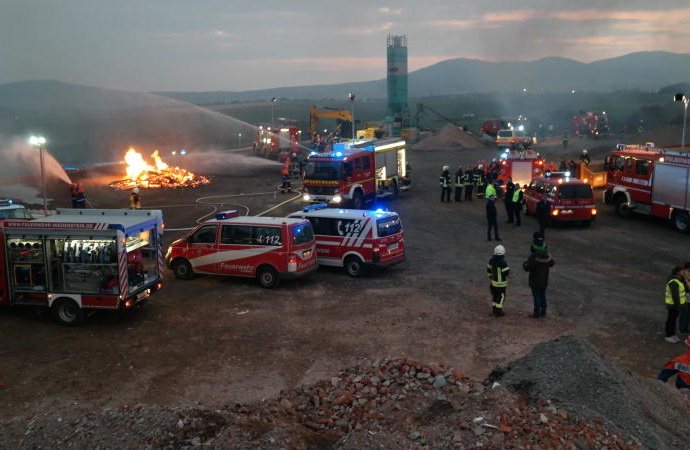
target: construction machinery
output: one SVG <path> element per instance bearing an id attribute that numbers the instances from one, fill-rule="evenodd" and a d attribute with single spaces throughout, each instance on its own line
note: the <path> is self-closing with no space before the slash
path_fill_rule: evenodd
<path id="1" fill-rule="evenodd" d="M 335 119 L 337 123 L 335 132 L 347 137 L 352 136 L 351 131 L 354 124 L 352 123 L 353 117 L 351 112 L 347 110 L 327 107 L 318 107 L 314 104 L 310 109 L 309 131 L 312 138 L 318 131 L 318 121 L 322 118 L 326 118 Z"/>

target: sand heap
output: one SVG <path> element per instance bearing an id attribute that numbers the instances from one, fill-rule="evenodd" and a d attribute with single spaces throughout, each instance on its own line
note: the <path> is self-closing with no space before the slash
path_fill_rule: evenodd
<path id="1" fill-rule="evenodd" d="M 484 144 L 476 138 L 468 134 L 454 124 L 448 123 L 440 130 L 424 138 L 410 147 L 415 150 L 444 150 L 482 148 Z"/>

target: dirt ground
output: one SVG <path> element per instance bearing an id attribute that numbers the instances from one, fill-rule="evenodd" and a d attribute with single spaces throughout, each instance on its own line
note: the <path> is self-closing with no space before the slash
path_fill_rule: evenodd
<path id="1" fill-rule="evenodd" d="M 168 407 L 201 406 L 212 409 L 276 396 L 280 391 L 331 377 L 341 369 L 381 358 L 407 357 L 419 361 L 443 363 L 461 370 L 470 378 L 483 379 L 494 369 L 526 354 L 537 344 L 567 333 L 584 338 L 616 364 L 636 374 L 655 377 L 663 363 L 684 349 L 663 342 L 663 286 L 672 266 L 688 261 L 688 238 L 663 221 L 641 217 L 621 219 L 599 199 L 599 214 L 592 227 L 562 226 L 547 229 L 546 239 L 556 263 L 550 277 L 548 316 L 542 320 L 529 319 L 533 301 L 521 264 L 528 254 L 532 233 L 538 228 L 535 218 L 524 216 L 521 228 L 505 225 L 504 209 L 499 205 L 499 229 L 512 271 L 505 304 L 506 317 L 493 318 L 485 267 L 496 242 L 487 242 L 483 199 L 460 203 L 439 203 L 438 177 L 443 165 L 465 165 L 498 156 L 494 146 L 476 150 L 410 151 L 413 188 L 384 206 L 400 213 L 406 233 L 407 262 L 354 280 L 338 269 L 322 269 L 306 279 L 284 282 L 275 290 L 262 289 L 254 280 L 200 276 L 191 281 L 179 281 L 168 270 L 164 286 L 143 309 L 128 314 L 100 313 L 90 317 L 82 327 L 66 328 L 54 324 L 49 315 L 18 309 L 0 310 L 0 416 L 5 420 L 43 415 L 81 414 L 133 404 Z M 235 209 L 255 215 L 292 198 L 275 192 L 280 177 L 277 169 L 269 167 L 241 176 L 216 175 L 214 184 L 194 189 L 142 192 L 144 207 L 164 210 L 167 243 L 184 235 L 184 231 L 169 231 L 194 226 L 197 219 L 216 210 Z M 127 194 L 104 187 L 104 177 L 82 177 L 89 200 L 95 207 L 127 207 Z M 558 142 L 545 142 L 537 150 L 557 162 L 561 155 L 574 159 L 586 145 L 594 159 L 603 158 L 606 142 L 573 140 L 565 151 Z M 281 205 L 266 215 L 284 216 L 302 206 L 298 200 Z M 66 187 L 54 186 L 50 192 L 68 191 Z M 56 204 L 66 207 L 66 194 Z"/>

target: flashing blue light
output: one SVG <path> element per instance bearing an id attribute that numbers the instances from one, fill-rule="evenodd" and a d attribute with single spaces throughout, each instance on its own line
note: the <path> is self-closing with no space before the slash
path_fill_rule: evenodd
<path id="1" fill-rule="evenodd" d="M 185 149 L 181 149 L 183 150 L 180 150 L 180 155 L 184 156 L 187 153 Z"/>
<path id="2" fill-rule="evenodd" d="M 303 207 L 302 210 L 302 211 L 307 212 L 313 210 L 325 209 L 329 206 L 328 205 L 327 203 L 319 203 L 321 204 L 316 204 L 308 206 Z"/>
<path id="3" fill-rule="evenodd" d="M 218 220 L 223 220 L 239 216 L 239 214 L 237 210 L 227 210 L 229 211 L 224 211 L 216 214 L 215 217 Z"/>
<path id="4" fill-rule="evenodd" d="M 343 153 L 339 151 L 335 153 L 335 156 L 338 157 L 342 157 L 343 155 Z"/>
<path id="5" fill-rule="evenodd" d="M 374 211 L 379 214 L 384 213 L 384 210 L 381 208 L 379 208 Z"/>
<path id="6" fill-rule="evenodd" d="M 568 171 L 566 171 L 565 174 L 566 177 L 570 177 L 570 172 Z"/>

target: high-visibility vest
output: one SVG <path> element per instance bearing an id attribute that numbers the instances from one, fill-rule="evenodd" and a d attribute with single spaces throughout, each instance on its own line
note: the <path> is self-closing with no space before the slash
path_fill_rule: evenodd
<path id="1" fill-rule="evenodd" d="M 139 195 L 134 193 L 130 195 L 130 209 L 140 209 L 141 207 Z"/>
<path id="2" fill-rule="evenodd" d="M 670 287 L 671 283 L 676 283 L 678 286 L 679 302 L 680 306 L 686 303 L 686 292 L 684 284 L 680 279 L 672 278 L 667 282 L 666 287 L 666 291 L 665 300 L 666 304 L 671 305 L 675 304 L 673 300 Z"/>
<path id="3" fill-rule="evenodd" d="M 486 190 L 485 194 L 487 198 L 493 195 L 493 196 L 497 196 L 497 193 L 494 185 L 493 184 L 489 184 L 486 189 Z"/>
<path id="4" fill-rule="evenodd" d="M 442 188 L 446 188 L 449 187 L 449 182 L 450 182 L 448 174 L 447 175 L 444 171 L 440 177 L 439 182 L 440 180 L 440 185 Z"/>
<path id="5" fill-rule="evenodd" d="M 515 189 L 515 190 L 512 197 L 512 201 L 513 203 L 517 203 L 520 201 L 520 197 L 521 191 L 520 189 Z"/>
<path id="6" fill-rule="evenodd" d="M 463 185 L 464 173 L 460 172 L 461 173 L 456 173 L 455 178 L 455 187 L 462 187 Z"/>

